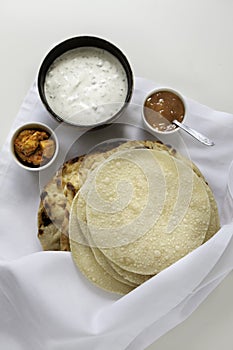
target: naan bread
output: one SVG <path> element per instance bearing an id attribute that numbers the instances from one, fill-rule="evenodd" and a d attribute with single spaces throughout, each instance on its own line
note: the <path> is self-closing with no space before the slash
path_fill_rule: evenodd
<path id="1" fill-rule="evenodd" d="M 60 250 L 60 246 L 61 228 L 63 223 L 64 217 L 64 213 L 66 206 L 66 198 L 64 195 L 62 185 L 60 178 L 60 172 L 59 171 L 45 187 L 41 195 L 41 201 L 39 206 L 38 215 L 38 237 L 44 250 Z"/>

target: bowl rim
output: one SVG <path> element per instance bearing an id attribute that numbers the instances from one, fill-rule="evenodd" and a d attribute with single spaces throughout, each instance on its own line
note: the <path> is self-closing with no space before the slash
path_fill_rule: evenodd
<path id="1" fill-rule="evenodd" d="M 151 131 L 157 134 L 164 135 L 170 135 L 175 133 L 179 131 L 180 129 L 181 128 L 177 126 L 176 128 L 170 131 L 163 131 L 157 130 L 150 125 L 146 119 L 144 111 L 144 106 L 147 99 L 149 97 L 153 94 L 160 91 L 164 91 L 171 92 L 178 96 L 181 100 L 184 106 L 184 109 L 185 111 L 183 119 L 181 123 L 184 123 L 187 117 L 187 113 L 188 109 L 187 108 L 187 104 L 184 96 L 180 91 L 168 86 L 160 86 L 153 89 L 148 92 L 143 100 L 143 102 L 141 110 L 142 118 L 144 123 L 150 130 Z"/>
<path id="2" fill-rule="evenodd" d="M 127 106 L 131 100 L 133 94 L 134 88 L 134 76 L 131 64 L 129 60 L 120 48 L 111 42 L 103 38 L 97 36 L 89 35 L 81 35 L 68 38 L 62 41 L 57 43 L 52 49 L 48 51 L 41 63 L 38 74 L 37 81 L 37 86 L 40 98 L 42 102 L 46 109 L 53 118 L 60 123 L 63 122 L 69 125 L 81 128 L 90 128 L 99 126 L 113 121 L 118 118 L 123 111 Z M 92 47 L 101 48 L 107 51 L 113 55 L 119 60 L 123 67 L 125 71 L 127 76 L 128 86 L 127 93 L 123 104 L 119 111 L 112 116 L 108 118 L 103 121 L 93 124 L 79 124 L 70 122 L 65 120 L 53 111 L 48 102 L 45 95 L 43 87 L 46 74 L 49 68 L 54 61 L 63 54 L 71 50 L 80 47 Z M 72 48 L 65 49 L 65 50 L 58 54 L 57 54 L 64 46 L 75 43 L 81 41 L 79 42 L 86 41 L 88 45 L 77 45 Z M 90 45 L 89 41 L 96 41 L 95 46 L 94 44 Z M 101 44 L 106 46 L 104 49 L 96 44 Z M 54 55 L 56 57 L 51 59 Z M 111 48 L 115 53 L 110 50 Z"/>
<path id="3" fill-rule="evenodd" d="M 43 170 L 47 168 L 53 163 L 56 158 L 58 154 L 59 148 L 59 144 L 57 136 L 55 132 L 47 125 L 41 122 L 33 121 L 31 121 L 23 124 L 16 128 L 13 133 L 11 137 L 10 146 L 12 157 L 17 164 L 22 168 L 26 170 L 34 172 L 38 172 Z M 18 158 L 15 153 L 14 146 L 14 142 L 17 136 L 21 131 L 26 130 L 32 128 L 36 128 L 34 127 L 38 127 L 38 129 L 44 130 L 48 132 L 55 142 L 55 151 L 51 159 L 45 164 L 41 166 L 37 167 L 31 167 L 23 164 Z"/>

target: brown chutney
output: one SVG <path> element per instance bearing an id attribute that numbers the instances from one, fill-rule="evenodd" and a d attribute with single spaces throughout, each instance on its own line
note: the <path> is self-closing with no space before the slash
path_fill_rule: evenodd
<path id="1" fill-rule="evenodd" d="M 180 97 L 176 94 L 170 91 L 162 90 L 153 93 L 147 98 L 144 104 L 144 115 L 146 120 L 155 130 L 163 132 L 171 131 L 176 129 L 176 125 L 171 123 L 175 119 L 182 123 L 185 113 L 185 109 L 184 104 Z"/>

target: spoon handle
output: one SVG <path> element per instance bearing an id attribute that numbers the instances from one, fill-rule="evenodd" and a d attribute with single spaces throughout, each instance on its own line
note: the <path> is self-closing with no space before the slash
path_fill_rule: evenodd
<path id="1" fill-rule="evenodd" d="M 202 143 L 209 146 L 213 146 L 214 144 L 214 142 L 209 139 L 205 136 L 195 130 L 184 124 L 179 122 L 180 121 L 174 120 L 173 121 L 174 124 L 182 129 L 188 133 L 193 137 Z"/>

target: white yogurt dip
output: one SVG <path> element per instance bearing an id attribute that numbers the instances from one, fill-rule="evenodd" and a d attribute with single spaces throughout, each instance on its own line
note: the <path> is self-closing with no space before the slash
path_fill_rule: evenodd
<path id="1" fill-rule="evenodd" d="M 116 114 L 123 106 L 126 98 L 128 86 L 126 73 L 121 63 L 117 58 L 107 51 L 99 48 L 91 47 L 83 47 L 68 51 L 59 57 L 53 62 L 48 71 L 45 78 L 45 95 L 48 103 L 52 110 L 65 121 L 79 125 L 89 125 L 103 122 L 107 119 Z"/>

